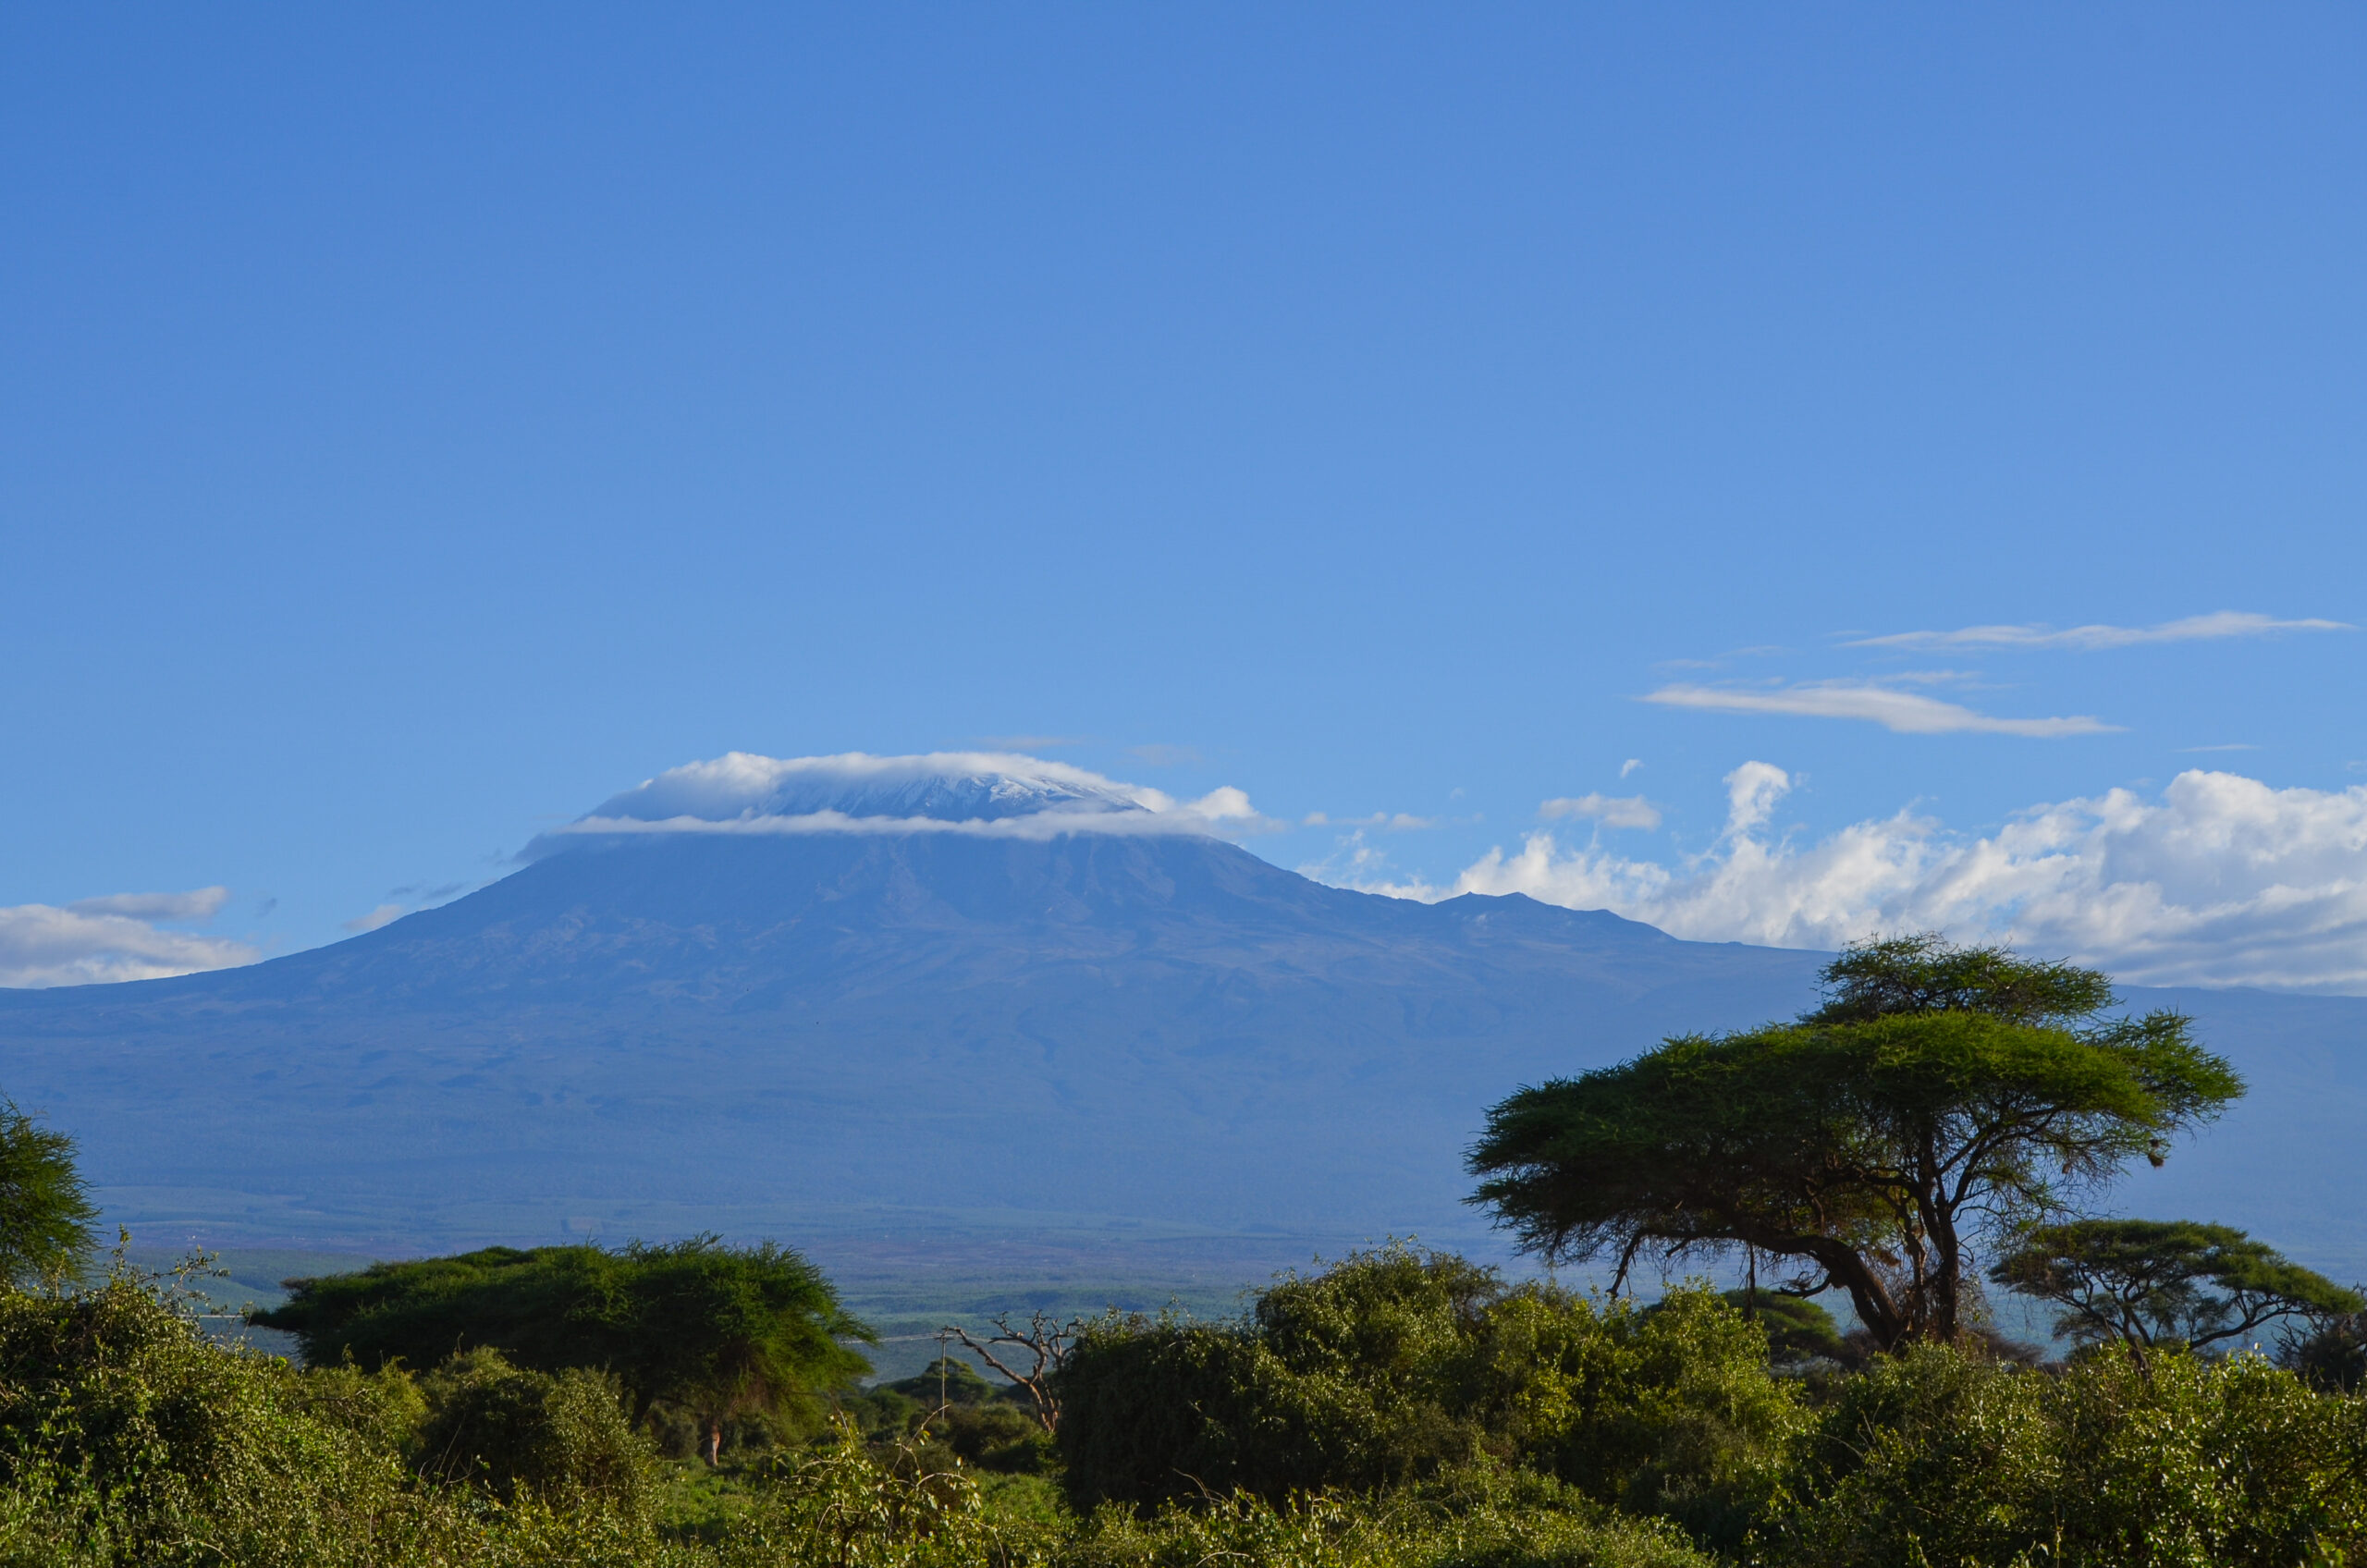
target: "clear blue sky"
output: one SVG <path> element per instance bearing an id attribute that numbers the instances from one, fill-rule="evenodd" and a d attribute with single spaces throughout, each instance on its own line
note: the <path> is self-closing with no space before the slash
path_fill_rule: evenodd
<path id="1" fill-rule="evenodd" d="M 204 929 L 270 951 L 317 944 L 368 910 L 489 877 L 532 835 L 668 766 L 724 753 L 918 752 L 993 739 L 1184 796 L 1232 784 L 1276 819 L 1404 813 L 1441 822 L 1400 833 L 1301 827 L 1250 840 L 1277 862 L 1445 887 L 1493 845 L 1515 852 L 1547 798 L 1640 795 L 1661 825 L 1602 827 L 1631 878 L 1713 849 L 1742 764 L 1784 770 L 1760 836 L 1798 853 L 1910 806 L 1960 849 L 2036 808 L 2127 788 L 2150 810 L 2182 769 L 2223 769 L 2265 787 L 2270 836 L 2301 821 L 2330 888 L 2361 813 L 2363 632 L 2235 624 L 2127 645 L 1845 646 L 1849 638 L 1993 624 L 2145 628 L 2215 612 L 2367 624 L 2367 13 L 2347 6 L 1726 6 L 12 7 L 0 17 L 0 906 L 224 884 L 233 896 Z M 1968 727 L 1963 717 L 2093 719 L 2033 735 Z M 1600 805 L 1547 823 L 1564 854 L 1590 840 Z"/>

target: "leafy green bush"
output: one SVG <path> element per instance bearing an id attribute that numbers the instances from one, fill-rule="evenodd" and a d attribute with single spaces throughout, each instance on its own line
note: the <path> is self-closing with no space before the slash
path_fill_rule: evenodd
<path id="1" fill-rule="evenodd" d="M 348 1364 L 310 1372 L 209 1342 L 168 1292 L 122 1268 L 97 1289 L 59 1296 L 0 1290 L 0 1568 L 1709 1568 L 1710 1563 L 2147 1567 L 2367 1562 L 2367 1399 L 2321 1391 L 2262 1360 L 2100 1349 L 2051 1374 L 1928 1347 L 1818 1382 L 1819 1409 L 1804 1408 L 1800 1381 L 1768 1375 L 1764 1329 L 1708 1291 L 1676 1291 L 1649 1311 L 1502 1283 L 1461 1260 L 1391 1248 L 1277 1285 L 1245 1321 L 1225 1325 L 1107 1319 L 1074 1362 L 1061 1452 L 1165 1493 L 1073 1512 L 1046 1477 L 984 1470 L 1021 1412 L 1000 1399 L 959 1405 L 933 1424 L 868 1436 L 848 1417 L 818 1442 L 776 1448 L 723 1471 L 685 1463 L 660 1476 L 608 1382 L 590 1372 L 539 1373 L 479 1350 L 421 1376 Z M 1175 1479 L 1180 1437 L 1208 1468 Z"/>
<path id="2" fill-rule="evenodd" d="M 221 1351 L 144 1280 L 120 1268 L 102 1287 L 68 1295 L 0 1292 L 0 1562 L 300 1562 L 336 1561 L 335 1542 L 369 1539 L 403 1511 L 404 1467 L 368 1428 L 386 1415 L 385 1391 L 352 1376 L 312 1393 L 284 1363 Z M 341 1406 L 370 1414 L 357 1427 L 338 1418 Z"/>
<path id="3" fill-rule="evenodd" d="M 1299 1495 L 1276 1505 L 1244 1494 L 1207 1505 L 1171 1504 L 1147 1519 L 1119 1508 L 1103 1509 L 1057 1550 L 1061 1568 L 1196 1568 L 1213 1563 L 1255 1563 L 1263 1568 L 1711 1568 L 1712 1562 L 1671 1525 L 1623 1516 L 1548 1478 L 1485 1468 L 1447 1472 L 1439 1481 L 1367 1499 L 1330 1492 Z"/>
<path id="4" fill-rule="evenodd" d="M 777 1416 L 791 1427 L 818 1425 L 820 1393 L 849 1387 L 869 1366 L 841 1340 L 869 1341 L 870 1329 L 844 1311 L 830 1282 L 803 1256 L 769 1242 L 742 1248 L 706 1235 L 664 1245 L 633 1244 L 616 1253 L 596 1247 L 491 1248 L 455 1256 L 375 1265 L 361 1273 L 292 1280 L 290 1300 L 251 1321 L 297 1333 L 308 1360 L 322 1365 L 350 1355 L 369 1368 L 394 1359 L 426 1366 L 459 1350 L 495 1349 L 519 1366 L 547 1372 L 594 1367 L 616 1375 L 640 1420 L 656 1406 L 668 1406 L 695 1420 L 704 1453 L 717 1461 L 730 1423 L 755 1416 Z"/>
<path id="5" fill-rule="evenodd" d="M 507 1501 L 525 1491 L 550 1500 L 593 1499 L 632 1516 L 646 1506 L 650 1448 L 626 1421 L 616 1384 L 601 1375 L 579 1368 L 550 1374 L 514 1367 L 497 1352 L 485 1348 L 453 1357 L 420 1382 L 426 1411 L 413 1445 L 421 1474 L 434 1479 L 476 1485 Z"/>
<path id="6" fill-rule="evenodd" d="M 2330 1391 L 2356 1392 L 2367 1386 L 2367 1312 L 2354 1312 L 2320 1323 L 2309 1331 L 2288 1335 L 2277 1358 L 2314 1388 Z"/>
<path id="7" fill-rule="evenodd" d="M 1485 1317 L 1474 1357 L 1483 1373 L 1474 1411 L 1489 1429 L 1509 1439 L 1507 1457 L 1568 1481 L 1597 1501 L 1616 1503 L 1634 1513 L 1674 1517 L 1704 1540 L 1735 1546 L 1778 1484 L 1787 1444 L 1803 1421 L 1795 1387 L 1770 1375 L 1766 1331 L 1705 1288 L 1674 1291 L 1648 1311 L 1624 1302 L 1600 1309 L 1585 1299 L 1528 1286 L 1507 1293 Z"/>
<path id="8" fill-rule="evenodd" d="M 1846 1367 L 1862 1363 L 1862 1353 L 1847 1341 L 1832 1314 L 1813 1301 L 1765 1290 L 1752 1291 L 1737 1289 L 1722 1292 L 1721 1299 L 1760 1326 L 1769 1340 L 1771 1363 L 1779 1367 L 1802 1368 L 1825 1361 Z"/>
<path id="9" fill-rule="evenodd" d="M 2313 1392 L 2294 1376 L 2250 1354 L 2220 1361 L 2156 1353 L 2148 1369 L 2118 1348 L 2084 1355 L 2058 1377 L 2004 1366 L 1929 1346 L 1886 1361 L 1842 1385 L 1805 1451 L 1787 1500 L 1763 1531 L 1772 1557 L 1813 1564 L 1974 1564 L 2029 1561 L 2128 1568 L 2177 1564 L 2226 1568 L 2359 1560 L 2367 1550 L 2367 1403 Z"/>
<path id="10" fill-rule="evenodd" d="M 1506 1287 L 1495 1274 L 1459 1258 L 1394 1246 L 1353 1256 L 1320 1276 L 1287 1278 L 1259 1299 L 1251 1320 L 1233 1326 L 1113 1317 L 1087 1327 L 1062 1377 L 1063 1415 L 1057 1444 L 1073 1500 L 1085 1510 L 1111 1501 L 1135 1507 L 1243 1490 L 1273 1501 L 1297 1492 L 1399 1485 L 1484 1458 L 1527 1464 L 1571 1483 L 1594 1500 L 1681 1519 L 1708 1538 L 1735 1540 L 1776 1481 L 1784 1444 L 1800 1420 L 1793 1389 L 1769 1376 L 1765 1332 L 1708 1291 L 1678 1291 L 1649 1314 L 1622 1304 L 1606 1308 L 1544 1286 Z"/>
<path id="11" fill-rule="evenodd" d="M 774 1482 L 716 1547 L 717 1560 L 730 1568 L 791 1563 L 852 1568 L 998 1568 L 1039 1555 L 1005 1537 L 985 1507 L 979 1485 L 958 1467 L 939 1468 L 918 1445 L 867 1445 L 852 1420 L 840 1420 L 824 1445 L 776 1469 Z"/>
<path id="12" fill-rule="evenodd" d="M 0 1096 L 0 1285 L 32 1279 L 62 1279 L 71 1275 L 91 1251 L 90 1226 L 98 1214 L 74 1162 L 74 1140 L 21 1111 L 13 1102 Z"/>

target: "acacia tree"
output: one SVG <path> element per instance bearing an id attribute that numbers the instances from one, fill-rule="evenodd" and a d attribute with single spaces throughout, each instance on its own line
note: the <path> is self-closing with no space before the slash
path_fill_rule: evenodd
<path id="1" fill-rule="evenodd" d="M 98 1215 L 74 1163 L 75 1145 L 70 1136 L 44 1126 L 9 1101 L 0 1097 L 0 1284 L 67 1275 L 92 1250 L 90 1226 Z"/>
<path id="2" fill-rule="evenodd" d="M 371 1368 L 399 1358 L 426 1368 L 460 1351 L 492 1347 L 517 1366 L 546 1372 L 585 1366 L 612 1372 L 627 1393 L 636 1422 L 662 1404 L 692 1416 L 710 1464 L 718 1458 L 725 1422 L 753 1411 L 778 1413 L 852 1383 L 869 1366 L 850 1342 L 874 1342 L 874 1332 L 844 1309 L 828 1278 L 800 1253 L 770 1243 L 735 1248 L 710 1235 L 665 1245 L 634 1244 L 619 1252 L 584 1245 L 523 1250 L 497 1247 L 456 1256 L 379 1264 L 357 1274 L 288 1280 L 288 1301 L 249 1320 L 298 1334 L 308 1361 L 329 1365 L 347 1354 Z"/>
<path id="3" fill-rule="evenodd" d="M 2001 948 L 1956 948 L 1932 935 L 1855 945 L 1824 969 L 1825 1003 L 1792 1023 L 1715 1036 L 1678 1036 L 1622 1065 L 1522 1090 L 1493 1108 L 1467 1164 L 1484 1181 L 1470 1201 L 1490 1207 L 1525 1249 L 1556 1261 L 1615 1259 L 1614 1291 L 1647 1253 L 1666 1261 L 1742 1246 L 1797 1267 L 1787 1293 L 1843 1288 L 1878 1347 L 1957 1337 L 1973 1243 L 2047 1218 L 2140 1155 L 2159 1165 L 2172 1137 L 2210 1119 L 2243 1088 L 2228 1064 L 2193 1041 L 2187 1018 L 2173 1012 L 2104 1018 L 2115 1002 L 2106 978 L 2091 971 L 2024 960 Z"/>
<path id="4" fill-rule="evenodd" d="M 672 1404 L 698 1422 L 705 1461 L 717 1464 L 725 1421 L 753 1411 L 777 1411 L 806 1396 L 850 1384 L 870 1368 L 866 1360 L 840 1341 L 874 1341 L 874 1332 L 845 1311 L 826 1277 L 802 1256 L 768 1242 L 748 1248 L 730 1248 L 712 1235 L 662 1246 L 633 1245 L 628 1251 L 630 1350 L 615 1369 L 646 1402 Z"/>
<path id="5" fill-rule="evenodd" d="M 2297 1317 L 2328 1321 L 2367 1308 L 2366 1298 L 2287 1259 L 2267 1245 L 2231 1227 L 2186 1221 L 2093 1219 L 2035 1228 L 1989 1271 L 1993 1281 L 2064 1308 L 2055 1331 L 2077 1341 L 2096 1342 L 2116 1338 L 2127 1342 L 2141 1366 L 2150 1348 L 2181 1342 L 2192 1350 L 2246 1337 L 2274 1320 Z"/>

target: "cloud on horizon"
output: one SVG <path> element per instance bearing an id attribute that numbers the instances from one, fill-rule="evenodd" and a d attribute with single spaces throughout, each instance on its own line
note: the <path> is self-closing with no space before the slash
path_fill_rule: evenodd
<path id="1" fill-rule="evenodd" d="M 1931 734 L 1973 732 L 2050 738 L 2115 732 L 2121 728 L 2087 716 L 2027 718 L 1996 717 L 1892 684 L 1868 680 L 1829 680 L 1773 687 L 1710 686 L 1682 683 L 1664 686 L 1640 699 L 1662 705 L 1727 713 L 1859 720 L 1878 723 L 1895 733 Z"/>
<path id="2" fill-rule="evenodd" d="M 2136 629 L 2098 623 L 2059 630 L 2041 624 L 1972 626 L 1953 631 L 1917 631 L 1852 639 L 1841 644 L 1849 647 L 1933 649 L 2064 649 L 2091 651 L 2154 643 L 2263 636 L 2292 631 L 2356 631 L 2350 623 L 2317 619 L 2277 619 L 2251 612 L 2218 611 Z"/>
<path id="3" fill-rule="evenodd" d="M 226 888 L 215 887 L 179 893 L 128 893 L 79 900 L 64 906 L 31 904 L 0 909 L 0 987 L 38 988 L 166 977 L 251 963 L 262 955 L 253 946 L 234 939 L 161 928 L 157 921 L 205 921 L 222 910 L 229 896 Z"/>
<path id="4" fill-rule="evenodd" d="M 2336 791 L 2275 787 L 2238 775 L 2191 769 L 2149 800 L 2128 789 L 2031 808 L 1990 836 L 1959 836 L 1913 811 L 1854 824 L 1809 843 L 1765 831 L 1792 778 L 1778 766 L 1750 761 L 1729 775 L 1725 831 L 1706 853 L 1669 865 L 1560 843 L 1550 829 L 1531 834 L 1515 853 L 1492 849 L 1445 888 L 1417 882 L 1354 882 L 1367 890 L 1429 900 L 1468 892 L 1521 893 L 1568 908 L 1607 908 L 1687 938 L 1828 949 L 1878 933 L 1939 928 L 1960 939 L 2005 940 L 2033 952 L 2102 966 L 2128 984 L 2247 985 L 2367 995 L 2367 785 Z"/>

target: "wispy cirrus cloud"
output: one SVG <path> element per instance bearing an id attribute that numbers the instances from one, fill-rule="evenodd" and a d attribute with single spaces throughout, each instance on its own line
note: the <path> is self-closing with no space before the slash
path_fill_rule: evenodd
<path id="1" fill-rule="evenodd" d="M 1580 818 L 1593 819 L 1611 828 L 1657 829 L 1662 820 L 1662 813 L 1642 795 L 1621 797 L 1606 796 L 1596 791 L 1582 796 L 1549 799 L 1539 803 L 1539 815 L 1546 819 Z"/>
<path id="2" fill-rule="evenodd" d="M 1398 831 L 1427 829 L 1437 827 L 1440 819 L 1404 813 L 1376 812 L 1361 817 L 1335 817 L 1318 810 L 1306 815 L 1298 825 L 1304 827 L 1326 827 Z"/>
<path id="3" fill-rule="evenodd" d="M 33 988 L 166 977 L 252 962 L 261 955 L 255 948 L 235 939 L 162 928 L 157 921 L 204 921 L 218 913 L 228 900 L 227 888 L 217 887 L 186 892 L 116 894 L 60 905 L 31 904 L 0 909 L 0 986 Z"/>
<path id="4" fill-rule="evenodd" d="M 211 919 L 228 902 L 228 888 L 217 886 L 184 892 L 116 894 L 78 900 L 63 907 L 69 913 L 90 916 L 119 916 L 139 921 L 202 921 Z"/>
<path id="5" fill-rule="evenodd" d="M 2357 630 L 2352 624 L 2323 619 L 2280 619 L 2251 612 L 2219 611 L 2142 627 L 2093 624 L 2060 629 L 2038 623 L 1980 625 L 1947 631 L 1916 631 L 1850 639 L 1841 645 L 1851 647 L 1917 649 L 2060 649 L 2091 651 L 2155 643 L 2254 637 L 2298 631 L 2330 631 Z"/>
<path id="6" fill-rule="evenodd" d="M 1870 680 L 1831 680 L 1776 686 L 1716 686 L 1685 683 L 1670 684 L 1646 694 L 1642 700 L 1662 705 L 1723 713 L 1857 720 L 1877 723 L 1896 733 L 1931 734 L 1969 732 L 2051 738 L 2114 732 L 2120 728 L 2088 716 L 2022 718 L 1995 717 L 1895 684 Z"/>

